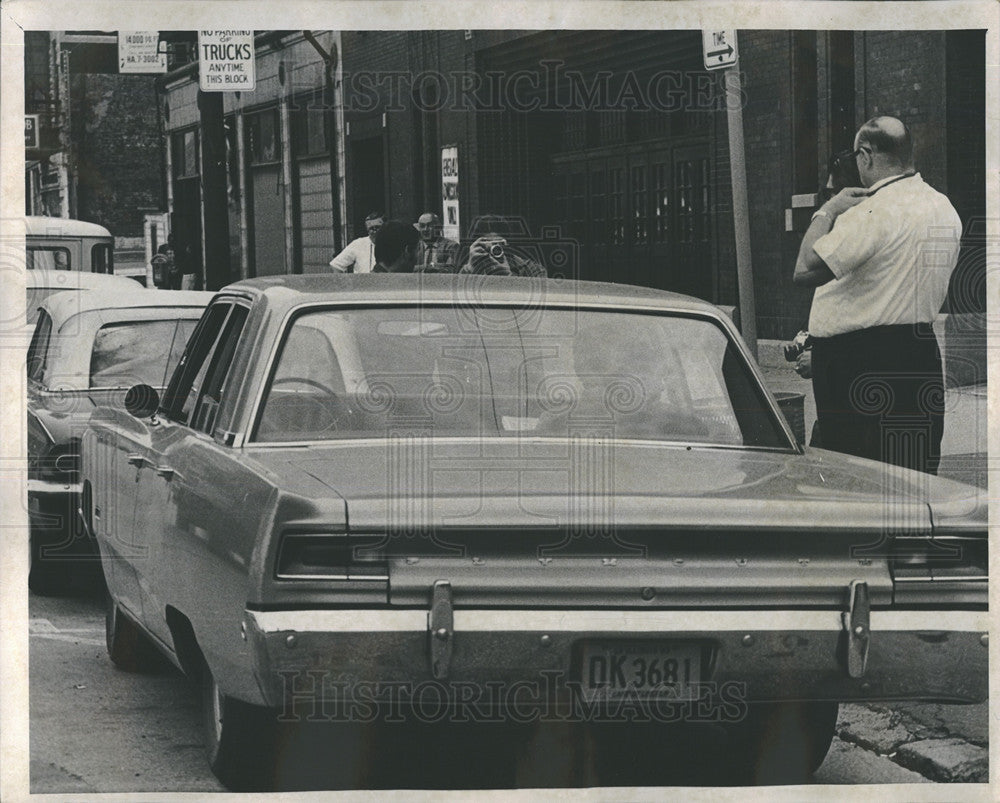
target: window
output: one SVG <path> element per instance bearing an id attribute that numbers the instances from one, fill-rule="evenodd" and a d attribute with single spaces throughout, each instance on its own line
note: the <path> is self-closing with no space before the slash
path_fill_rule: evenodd
<path id="1" fill-rule="evenodd" d="M 199 160 L 199 148 L 198 133 L 196 129 L 172 133 L 171 146 L 171 154 L 174 177 L 181 178 L 194 177 L 200 175 Z"/>
<path id="2" fill-rule="evenodd" d="M 212 432 L 220 405 L 224 397 L 230 375 L 229 371 L 248 311 L 244 306 L 234 306 L 227 320 L 204 381 L 202 392 L 194 409 L 192 420 L 193 427 L 206 433 Z"/>
<path id="3" fill-rule="evenodd" d="M 229 369 L 247 314 L 247 308 L 226 302 L 220 302 L 210 306 L 191 337 L 164 395 L 163 408 L 171 419 L 208 433 L 213 430 L 217 413 L 225 392 Z"/>
<path id="4" fill-rule="evenodd" d="M 248 151 L 251 164 L 256 165 L 268 164 L 280 161 L 280 131 L 277 109 L 269 109 L 247 116 L 246 121 L 246 133 L 248 140 Z"/>
<path id="5" fill-rule="evenodd" d="M 426 435 L 503 437 L 521 433 L 563 438 L 596 430 L 620 438 L 736 446 L 789 447 L 788 443 L 762 392 L 724 331 L 709 321 L 677 316 L 560 309 L 395 308 L 307 311 L 290 323 L 265 395 L 253 439 L 264 443 L 390 436 L 416 430 Z"/>
<path id="6" fill-rule="evenodd" d="M 161 320 L 151 320 L 111 324 L 101 327 L 96 334 L 91 354 L 90 371 L 90 388 L 127 388 L 137 384 L 146 384 L 160 388 L 164 386 L 170 362 L 174 354 L 174 344 L 182 330 L 189 334 L 194 325 L 194 321 Z"/>
<path id="7" fill-rule="evenodd" d="M 39 316 L 29 346 L 27 357 L 27 378 L 41 383 L 45 368 L 47 351 L 51 333 L 52 324 L 50 316 L 44 310 Z"/>
<path id="8" fill-rule="evenodd" d="M 108 274 L 113 273 L 113 251 L 111 245 L 106 243 L 100 243 L 94 245 L 91 250 L 91 271 L 95 273 Z"/>
<path id="9" fill-rule="evenodd" d="M 329 154 L 327 124 L 327 110 L 323 107 L 321 97 L 317 97 L 301 100 L 299 108 L 293 110 L 292 119 L 293 146 L 296 157 L 303 157 Z"/>
<path id="10" fill-rule="evenodd" d="M 67 248 L 52 246 L 28 246 L 27 251 L 27 269 L 70 270 L 72 266 L 70 252 Z"/>

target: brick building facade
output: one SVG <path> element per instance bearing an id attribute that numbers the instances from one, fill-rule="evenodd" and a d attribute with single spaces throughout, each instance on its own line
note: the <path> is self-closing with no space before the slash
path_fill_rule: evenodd
<path id="1" fill-rule="evenodd" d="M 227 169 L 229 277 L 324 270 L 337 245 L 362 234 L 364 216 L 373 209 L 410 222 L 425 210 L 442 214 L 442 150 L 457 148 L 459 235 L 468 241 L 480 215 L 504 214 L 561 260 L 549 272 L 681 290 L 728 306 L 738 303 L 726 108 L 721 74 L 704 71 L 699 31 L 426 31 L 278 32 L 257 35 L 257 91 L 226 95 L 222 102 Z M 968 235 L 952 293 L 953 310 L 983 309 L 985 185 L 985 34 L 981 31 L 744 31 L 738 32 L 758 337 L 787 338 L 805 324 L 810 294 L 790 284 L 796 251 L 823 182 L 828 154 L 851 146 L 855 128 L 875 114 L 899 115 L 914 129 L 917 167 L 931 185 L 949 194 L 963 218 Z M 161 81 L 171 211 L 204 247 L 198 204 L 200 150 L 207 131 L 199 107 L 195 64 Z"/>

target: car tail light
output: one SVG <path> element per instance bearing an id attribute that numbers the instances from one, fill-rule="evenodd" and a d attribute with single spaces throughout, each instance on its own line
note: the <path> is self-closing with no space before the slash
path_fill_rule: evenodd
<path id="1" fill-rule="evenodd" d="M 388 569 L 383 548 L 386 538 L 381 535 L 326 534 L 308 533 L 286 533 L 282 538 L 277 560 L 276 577 L 283 580 L 320 580 L 388 582 Z"/>

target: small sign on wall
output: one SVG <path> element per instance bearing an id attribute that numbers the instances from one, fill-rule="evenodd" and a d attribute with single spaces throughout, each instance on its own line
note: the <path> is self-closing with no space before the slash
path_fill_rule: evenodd
<path id="1" fill-rule="evenodd" d="M 215 30 L 198 32 L 199 83 L 201 91 L 253 91 L 255 87 L 255 61 L 254 30 Z"/>
<path id="2" fill-rule="evenodd" d="M 147 73 L 162 74 L 167 72 L 167 59 L 166 52 L 159 52 L 159 31 L 119 31 L 118 36 L 118 61 L 120 73 Z"/>
<path id="3" fill-rule="evenodd" d="M 459 174 L 458 169 L 458 146 L 448 146 L 442 148 L 441 172 L 442 178 L 443 223 L 442 232 L 444 237 L 455 240 L 460 240 L 459 200 L 458 189 Z"/>

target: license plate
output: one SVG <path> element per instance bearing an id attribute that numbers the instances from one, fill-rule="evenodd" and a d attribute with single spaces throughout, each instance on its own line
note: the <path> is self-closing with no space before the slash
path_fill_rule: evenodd
<path id="1" fill-rule="evenodd" d="M 582 652 L 581 683 L 588 699 L 619 699 L 626 696 L 672 700 L 691 700 L 697 698 L 702 674 L 702 649 L 696 644 L 654 643 L 591 643 L 584 644 Z"/>

